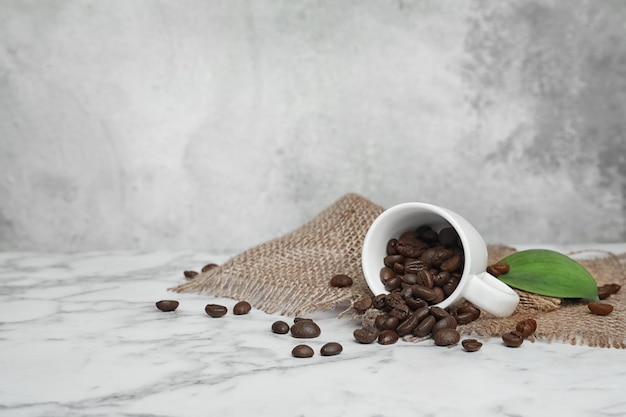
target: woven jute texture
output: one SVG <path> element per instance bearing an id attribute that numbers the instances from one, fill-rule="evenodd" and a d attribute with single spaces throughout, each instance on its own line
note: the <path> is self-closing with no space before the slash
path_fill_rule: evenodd
<path id="1" fill-rule="evenodd" d="M 254 307 L 269 313 L 279 312 L 285 315 L 294 315 L 347 305 L 341 314 L 348 312 L 352 303 L 360 298 L 372 295 L 365 281 L 361 267 L 362 242 L 371 223 L 384 209 L 357 194 L 348 194 L 338 200 L 307 223 L 287 234 L 251 248 L 233 257 L 218 267 L 202 273 L 190 281 L 170 289 L 177 292 L 205 293 L 250 302 Z M 516 322 L 533 317 L 539 325 L 533 338 L 551 341 L 556 340 L 592 346 L 626 348 L 626 288 L 604 301 L 614 305 L 614 311 L 607 316 L 597 316 L 590 313 L 585 302 L 545 297 L 516 290 L 520 296 L 520 303 L 514 314 L 507 318 L 498 318 L 484 314 L 477 321 L 458 327 L 461 334 L 485 337 L 496 337 L 515 329 Z M 588 269 L 599 285 L 609 283 L 626 284 L 626 254 L 618 255 L 585 251 L 571 256 Z M 516 250 L 505 245 L 488 245 L 489 263 L 495 263 Z M 346 274 L 353 278 L 354 284 L 348 288 L 333 288 L 328 283 L 335 274 Z M 362 321 L 366 318 L 354 316 Z"/>
<path id="2" fill-rule="evenodd" d="M 342 303 L 349 303 L 369 293 L 361 268 L 361 258 L 362 242 L 371 223 L 384 209 L 357 194 L 348 194 L 338 200 L 307 223 L 288 234 L 251 248 L 230 259 L 219 267 L 201 274 L 191 281 L 172 289 L 178 292 L 205 292 L 213 295 L 248 301 L 255 307 L 269 313 L 280 312 L 288 316 L 323 309 L 331 309 Z M 329 285 L 330 278 L 338 274 L 346 274 L 354 280 L 350 288 L 334 288 Z"/>

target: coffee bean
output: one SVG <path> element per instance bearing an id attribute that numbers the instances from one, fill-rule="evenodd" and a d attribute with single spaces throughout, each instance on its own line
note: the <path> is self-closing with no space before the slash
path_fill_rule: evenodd
<path id="1" fill-rule="evenodd" d="M 448 296 L 453 293 L 456 289 L 460 281 L 459 277 L 451 276 L 447 283 L 442 287 L 443 290 L 445 295 Z"/>
<path id="2" fill-rule="evenodd" d="M 387 255 L 394 255 L 398 254 L 396 247 L 398 240 L 394 238 L 392 239 L 390 239 L 387 244 L 386 251 Z"/>
<path id="3" fill-rule="evenodd" d="M 310 346 L 303 344 L 302 344 L 295 346 L 292 350 L 292 356 L 293 356 L 297 358 L 309 358 L 313 356 L 314 356 L 314 351 Z"/>
<path id="4" fill-rule="evenodd" d="M 516 332 L 517 330 L 521 334 L 523 338 L 526 338 L 531 335 L 535 332 L 537 328 L 537 324 L 535 320 L 531 318 L 532 319 L 526 319 L 521 321 L 516 324 Z"/>
<path id="5" fill-rule="evenodd" d="M 223 316 L 227 313 L 228 309 L 225 306 L 217 304 L 208 304 L 205 306 L 205 310 L 206 314 L 214 318 L 218 318 Z"/>
<path id="6" fill-rule="evenodd" d="M 394 264 L 404 264 L 404 260 L 405 260 L 404 256 L 400 255 L 387 255 L 383 260 L 384 265 L 388 267 L 393 269 Z"/>
<path id="7" fill-rule="evenodd" d="M 428 270 L 427 269 L 423 269 L 419 271 L 418 271 L 416 275 L 417 275 L 417 284 L 428 288 L 432 289 L 434 285 L 434 281 L 432 273 Z"/>
<path id="8" fill-rule="evenodd" d="M 416 274 L 425 269 L 428 269 L 425 263 L 419 260 L 417 260 L 413 259 L 405 263 L 405 274 Z"/>
<path id="9" fill-rule="evenodd" d="M 386 318 L 386 319 L 382 321 L 381 326 L 381 330 L 386 330 L 390 329 L 395 331 L 399 324 L 399 322 L 398 317 L 390 316 Z"/>
<path id="10" fill-rule="evenodd" d="M 403 337 L 404 336 L 412 333 L 415 329 L 419 323 L 419 318 L 416 314 L 412 314 L 407 317 L 404 321 L 397 326 L 396 331 L 399 337 Z"/>
<path id="11" fill-rule="evenodd" d="M 166 312 L 174 311 L 178 308 L 179 304 L 179 302 L 175 300 L 161 300 L 157 302 L 156 303 L 156 308 L 160 310 Z"/>
<path id="12" fill-rule="evenodd" d="M 457 325 L 456 319 L 451 315 L 449 315 L 437 321 L 433 326 L 430 332 L 434 335 L 443 329 L 456 329 Z"/>
<path id="13" fill-rule="evenodd" d="M 597 302 L 592 302 L 588 303 L 588 308 L 592 313 L 596 315 L 605 316 L 609 314 L 613 311 L 613 306 L 609 304 L 605 303 Z"/>
<path id="14" fill-rule="evenodd" d="M 272 325 L 271 329 L 273 333 L 280 334 L 284 334 L 288 333 L 290 328 L 289 324 L 283 321 L 275 321 Z"/>
<path id="15" fill-rule="evenodd" d="M 392 291 L 396 289 L 401 287 L 402 281 L 400 277 L 396 275 L 387 281 L 388 282 L 384 284 L 385 289 L 388 291 Z"/>
<path id="16" fill-rule="evenodd" d="M 384 310 L 386 307 L 386 294 L 377 294 L 373 299 L 373 307 L 379 310 Z"/>
<path id="17" fill-rule="evenodd" d="M 435 316 L 429 315 L 422 319 L 414 331 L 413 334 L 418 337 L 424 337 L 430 334 L 432 329 L 436 322 Z"/>
<path id="18" fill-rule="evenodd" d="M 452 253 L 446 248 L 442 246 L 438 246 L 427 249 L 418 259 L 425 263 L 428 268 L 437 268 L 446 260 L 452 256 Z"/>
<path id="19" fill-rule="evenodd" d="M 497 263 L 495 264 L 489 265 L 486 270 L 487 272 L 495 277 L 508 273 L 510 268 L 508 264 Z"/>
<path id="20" fill-rule="evenodd" d="M 377 316 L 376 316 L 374 320 L 374 325 L 378 330 L 382 330 L 383 328 L 383 324 L 386 320 L 387 319 L 387 315 L 385 314 L 381 314 Z"/>
<path id="21" fill-rule="evenodd" d="M 418 277 L 416 274 L 410 273 L 405 273 L 401 278 L 402 282 L 409 285 L 414 285 L 418 283 Z M 405 270 L 406 272 L 406 268 L 405 266 Z"/>
<path id="22" fill-rule="evenodd" d="M 344 274 L 340 274 L 333 276 L 330 281 L 330 284 L 332 287 L 343 288 L 352 286 L 353 282 L 352 278 Z"/>
<path id="23" fill-rule="evenodd" d="M 471 312 L 467 312 L 463 313 L 464 312 L 458 313 L 458 310 L 454 315 L 459 325 L 467 324 L 473 321 L 473 316 Z"/>
<path id="24" fill-rule="evenodd" d="M 320 352 L 322 356 L 333 356 L 338 354 L 342 352 L 343 348 L 341 344 L 334 342 L 330 342 L 325 344 L 321 347 L 321 348 Z"/>
<path id="25" fill-rule="evenodd" d="M 214 263 L 209 263 L 202 267 L 201 272 L 203 273 L 218 267 L 218 265 Z"/>
<path id="26" fill-rule="evenodd" d="M 429 302 L 432 304 L 437 304 L 443 301 L 446 297 L 445 293 L 441 287 L 433 287 L 434 293 L 435 291 L 435 297 Z"/>
<path id="27" fill-rule="evenodd" d="M 389 312 L 389 316 L 397 318 L 399 321 L 403 321 L 407 318 L 410 313 L 410 309 L 407 305 L 403 304 L 398 306 L 394 308 Z"/>
<path id="28" fill-rule="evenodd" d="M 460 333 L 456 329 L 450 328 L 445 328 L 436 332 L 433 337 L 435 344 L 439 346 L 448 346 L 453 345 L 458 343 L 460 339 Z"/>
<path id="29" fill-rule="evenodd" d="M 607 284 L 597 287 L 598 289 L 598 295 L 600 300 L 603 300 L 616 293 L 622 288 L 619 284 L 612 283 L 614 284 Z"/>
<path id="30" fill-rule="evenodd" d="M 413 295 L 418 298 L 424 299 L 424 300 L 429 302 L 437 298 L 438 293 L 436 292 L 434 288 L 429 288 L 419 285 L 415 285 L 411 287 L 412 289 Z"/>
<path id="31" fill-rule="evenodd" d="M 377 340 L 378 334 L 377 332 L 374 332 L 364 328 L 361 328 L 354 330 L 353 335 L 356 341 L 362 344 L 370 344 Z"/>
<path id="32" fill-rule="evenodd" d="M 396 275 L 392 268 L 386 266 L 382 268 L 381 269 L 379 275 L 380 279 L 383 284 L 385 283 Z"/>
<path id="33" fill-rule="evenodd" d="M 482 347 L 482 343 L 475 339 L 466 339 L 461 342 L 463 348 L 468 352 L 473 352 L 477 351 Z"/>
<path id="34" fill-rule="evenodd" d="M 443 309 L 439 307 L 435 306 L 431 307 L 430 308 L 430 312 L 437 320 L 441 320 L 443 318 L 450 316 L 450 313 Z"/>
<path id="35" fill-rule="evenodd" d="M 458 248 L 454 248 L 450 250 L 452 251 L 452 256 L 442 262 L 440 266 L 440 270 L 448 272 L 455 271 L 462 267 L 464 261 L 462 251 Z"/>
<path id="36" fill-rule="evenodd" d="M 353 306 L 355 310 L 358 314 L 362 314 L 372 307 L 373 303 L 372 298 L 370 297 L 364 297 L 354 302 Z"/>
<path id="37" fill-rule="evenodd" d="M 472 320 L 476 320 L 480 317 L 481 313 L 481 310 L 471 304 L 465 304 L 456 310 L 459 314 L 468 312 L 472 314 Z"/>
<path id="38" fill-rule="evenodd" d="M 183 273 L 185 277 L 187 280 L 191 280 L 197 277 L 199 274 L 198 272 L 191 270 L 185 270 Z"/>
<path id="39" fill-rule="evenodd" d="M 455 229 L 451 227 L 447 227 L 439 231 L 438 237 L 438 241 L 441 245 L 448 246 L 452 246 L 457 243 L 458 235 Z"/>
<path id="40" fill-rule="evenodd" d="M 447 271 L 442 271 L 437 274 L 433 276 L 433 281 L 435 286 L 442 287 L 447 283 L 451 276 L 449 272 Z"/>
<path id="41" fill-rule="evenodd" d="M 502 339 L 505 345 L 509 347 L 518 347 L 522 344 L 524 339 L 521 333 L 517 331 L 511 331 L 513 332 L 506 333 L 502 335 Z"/>
<path id="42" fill-rule="evenodd" d="M 399 337 L 396 331 L 394 330 L 388 329 L 380 332 L 378 336 L 378 343 L 382 345 L 387 345 L 396 343 L 398 341 Z"/>
<path id="43" fill-rule="evenodd" d="M 251 310 L 251 304 L 245 301 L 240 301 L 234 305 L 233 308 L 233 314 L 236 315 L 243 315 L 248 314 Z"/>
<path id="44" fill-rule="evenodd" d="M 296 338 L 313 338 L 317 337 L 322 333 L 319 327 L 313 320 L 302 320 L 297 322 L 291 327 L 290 331 L 292 336 Z"/>

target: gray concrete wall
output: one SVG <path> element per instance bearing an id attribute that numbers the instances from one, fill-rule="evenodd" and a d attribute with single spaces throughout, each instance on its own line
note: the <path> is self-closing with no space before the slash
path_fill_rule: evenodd
<path id="1" fill-rule="evenodd" d="M 240 250 L 295 229 L 345 193 L 357 192 L 386 207 L 404 201 L 429 201 L 454 209 L 472 221 L 489 242 L 522 243 L 545 242 L 565 243 L 626 241 L 626 3 L 619 1 L 547 0 L 494 2 L 475 0 L 333 1 L 210 1 L 192 0 L 46 1 L 0 0 L 0 250 L 180 249 Z"/>

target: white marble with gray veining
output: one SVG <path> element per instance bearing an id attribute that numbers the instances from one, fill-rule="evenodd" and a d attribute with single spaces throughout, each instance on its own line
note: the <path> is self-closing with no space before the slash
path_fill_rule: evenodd
<path id="1" fill-rule="evenodd" d="M 389 346 L 356 344 L 351 334 L 358 324 L 347 318 L 337 320 L 335 312 L 313 313 L 323 332 L 319 338 L 307 341 L 317 352 L 312 359 L 296 359 L 290 353 L 293 346 L 304 341 L 270 332 L 273 321 L 287 318 L 253 309 L 249 315 L 212 319 L 204 313 L 204 305 L 213 301 L 232 307 L 236 300 L 212 298 L 204 295 L 170 293 L 165 289 L 183 280 L 181 271 L 226 258 L 197 253 L 151 252 L 49 254 L 0 252 L 0 416 L 420 416 L 455 416 L 464 415 L 499 416 L 626 416 L 626 351 L 543 342 L 525 343 L 518 349 L 505 348 L 499 339 L 486 340 L 480 352 L 467 353 L 459 346 L 440 348 L 428 341 L 416 344 L 402 342 Z M 173 313 L 158 312 L 153 303 L 166 297 L 180 300 L 180 307 Z M 329 341 L 341 342 L 345 351 L 334 357 L 320 357 L 319 348 Z"/>

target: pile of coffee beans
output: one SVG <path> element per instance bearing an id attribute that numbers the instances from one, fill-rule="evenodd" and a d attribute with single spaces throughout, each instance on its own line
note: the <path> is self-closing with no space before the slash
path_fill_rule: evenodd
<path id="1" fill-rule="evenodd" d="M 406 231 L 397 238 L 393 238 L 388 241 L 386 248 L 386 255 L 383 260 L 385 266 L 380 270 L 380 279 L 387 291 L 400 293 L 408 306 L 414 311 L 422 306 L 438 304 L 450 295 L 457 287 L 462 275 L 464 263 L 464 251 L 458 235 L 454 228 L 450 227 L 445 228 L 438 232 L 426 225 L 413 230 Z"/>
<path id="2" fill-rule="evenodd" d="M 534 334 L 537 328 L 537 321 L 531 318 L 530 318 L 520 321 L 516 325 L 516 330 L 502 334 L 502 340 L 504 344 L 508 347 L 518 347 L 522 344 L 525 339 Z"/>

